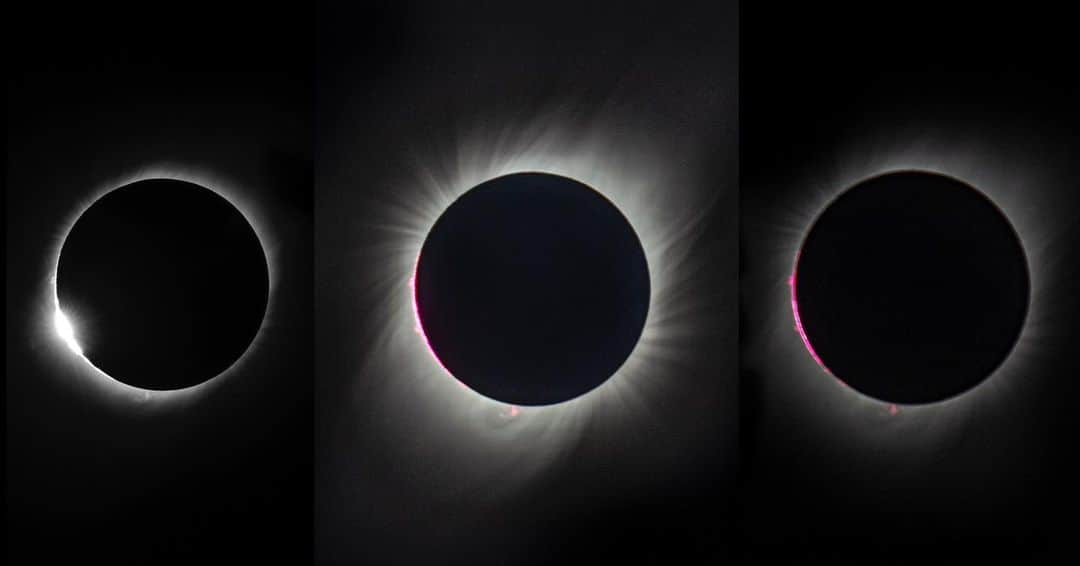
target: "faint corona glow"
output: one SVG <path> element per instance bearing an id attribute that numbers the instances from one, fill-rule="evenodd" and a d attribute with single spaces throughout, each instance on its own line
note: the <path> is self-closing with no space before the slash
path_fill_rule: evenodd
<path id="1" fill-rule="evenodd" d="M 71 323 L 61 310 L 57 304 L 54 316 L 54 326 L 58 335 L 64 342 L 68 346 L 70 350 L 80 356 L 83 356 L 83 351 L 76 339 L 74 329 Z"/>
<path id="2" fill-rule="evenodd" d="M 1043 167 L 1041 151 L 1027 139 L 992 139 L 972 133 L 944 131 L 934 126 L 912 123 L 853 138 L 837 153 L 838 159 L 803 177 L 798 188 L 804 192 L 787 199 L 761 234 L 750 234 L 770 250 L 769 268 L 775 294 L 769 328 L 794 327 L 792 332 L 769 332 L 747 339 L 753 350 L 745 355 L 784 383 L 776 385 L 777 394 L 816 414 L 811 420 L 829 436 L 861 430 L 853 439 L 865 443 L 863 450 L 877 450 L 901 435 L 931 451 L 945 443 L 960 426 L 944 426 L 945 422 L 967 421 L 977 415 L 976 409 L 990 404 L 1010 402 L 1008 395 L 1024 391 L 1026 368 L 1040 358 L 1062 327 L 1050 299 L 1054 289 L 1063 287 L 1055 278 L 1061 255 L 1056 249 L 1071 220 L 1053 198 L 1061 188 L 1057 171 Z M 903 171 L 922 171 L 956 178 L 984 194 L 1004 215 L 1018 235 L 1027 260 L 1030 289 L 1026 319 L 1012 351 L 989 377 L 967 392 L 939 402 L 914 405 L 891 404 L 865 396 L 837 379 L 814 379 L 822 370 L 831 373 L 815 352 L 801 324 L 795 287 L 797 259 L 806 235 L 821 212 L 843 192 L 868 178 Z M 882 414 L 896 418 L 885 421 L 875 420 Z M 862 418 L 877 424 L 867 428 Z"/>
<path id="3" fill-rule="evenodd" d="M 50 339 L 42 342 L 65 345 L 63 352 L 76 354 L 77 362 L 69 365 L 62 373 L 64 378 L 86 379 L 101 396 L 113 402 L 136 405 L 144 409 L 160 408 L 193 402 L 220 386 L 222 381 L 261 347 L 265 338 L 264 330 L 272 318 L 275 302 L 277 242 L 271 238 L 257 201 L 246 197 L 247 192 L 234 181 L 201 168 L 180 164 L 157 164 L 134 169 L 129 173 L 100 181 L 88 197 L 72 209 L 70 216 L 60 224 L 52 254 L 44 266 L 41 319 L 49 322 L 42 328 L 49 328 Z M 68 316 L 61 312 L 56 287 L 56 277 L 61 249 L 71 229 L 86 210 L 107 193 L 132 183 L 150 179 L 166 179 L 190 182 L 210 190 L 226 199 L 241 213 L 255 232 L 266 258 L 269 281 L 268 302 L 258 332 L 242 355 L 218 375 L 196 385 L 176 390 L 148 390 L 127 384 L 113 378 L 92 364 L 75 341 L 66 337 L 66 330 L 61 330 L 61 318 L 75 335 Z"/>
<path id="4" fill-rule="evenodd" d="M 792 316 L 794 321 L 794 327 L 809 355 L 822 369 L 847 389 L 854 391 L 849 385 L 833 373 L 824 362 L 813 347 L 810 339 L 802 325 L 797 297 L 797 282 L 798 266 L 801 254 L 801 247 L 814 222 L 810 221 L 807 225 L 805 232 L 798 245 L 791 268 L 791 274 L 788 278 L 788 285 L 790 289 L 790 299 Z M 991 197 L 962 179 L 949 175 L 938 170 L 909 167 L 888 170 L 880 173 L 870 174 L 844 187 L 840 190 L 819 209 L 819 215 L 831 204 L 833 200 L 856 186 L 869 179 L 894 173 L 909 171 L 935 173 L 949 178 L 953 178 L 971 187 L 985 197 L 1006 219 L 1012 229 L 1016 229 L 1007 213 L 998 206 Z M 860 395 L 879 403 L 887 403 L 889 414 L 895 416 L 898 412 L 897 405 L 871 398 L 859 392 Z M 1031 277 L 1030 264 L 1027 263 L 1029 277 Z M 1027 250 L 1024 250 L 1026 263 L 1028 261 Z M 1009 355 L 1015 351 L 1020 339 Z M 1021 236 L 1021 245 L 1023 248 L 1023 241 Z M 1030 317 L 1030 312 L 1026 315 Z"/>
<path id="5" fill-rule="evenodd" d="M 869 397 L 848 386 L 844 381 L 832 373 L 814 349 L 801 323 L 797 298 L 797 268 L 803 243 L 807 234 L 813 225 L 813 220 L 806 224 L 803 235 L 798 241 L 788 282 L 792 315 L 795 329 L 807 352 L 816 363 L 846 389 L 864 397 L 868 402 L 888 405 L 890 415 L 896 415 L 898 411 L 895 404 Z M 976 189 L 994 205 L 1012 225 L 1013 221 L 1006 210 L 1002 209 L 990 194 L 984 193 L 975 185 L 961 177 L 948 173 L 952 169 L 939 165 L 916 167 L 912 166 L 887 168 L 879 172 L 869 173 L 860 178 L 851 180 L 846 184 L 841 184 L 838 191 L 826 202 L 820 205 L 818 215 L 822 212 L 838 197 L 849 189 L 870 178 L 901 172 L 912 171 L 933 173 L 956 179 Z M 1029 297 L 1029 309 L 1021 335 L 1005 360 L 1008 361 L 1019 348 L 1025 335 L 1032 334 L 1028 322 L 1031 318 L 1031 295 L 1034 295 L 1034 282 Z M 991 378 L 988 378 L 972 389 L 953 397 L 954 399 L 968 395 L 979 388 Z M 1017 230 L 1028 262 L 1029 276 L 1033 279 L 1022 232 Z M 933 403 L 921 403 L 910 406 L 922 406 L 948 402 L 947 399 Z M 990 376 L 997 374 L 1006 365 L 1004 361 Z"/>

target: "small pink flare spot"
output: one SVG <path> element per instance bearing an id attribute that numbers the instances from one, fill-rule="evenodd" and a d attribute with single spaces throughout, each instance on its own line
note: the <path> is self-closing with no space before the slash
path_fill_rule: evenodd
<path id="1" fill-rule="evenodd" d="M 899 412 L 898 406 L 894 404 L 890 404 L 888 411 L 891 416 L 896 416 Z"/>
<path id="2" fill-rule="evenodd" d="M 511 405 L 505 409 L 503 414 L 505 418 L 511 419 L 517 417 L 521 411 L 520 407 L 515 405 Z"/>

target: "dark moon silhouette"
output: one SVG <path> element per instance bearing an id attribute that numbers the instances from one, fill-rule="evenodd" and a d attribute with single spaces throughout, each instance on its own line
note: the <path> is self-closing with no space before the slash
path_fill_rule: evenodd
<path id="1" fill-rule="evenodd" d="M 422 248 L 415 277 L 415 299 L 424 333 L 434 354 L 451 374 L 470 388 L 490 398 L 518 405 L 547 405 L 575 398 L 602 384 L 626 361 L 641 335 L 649 305 L 650 283 L 645 253 L 630 224 L 613 204 L 589 186 L 565 177 L 539 173 L 519 173 L 499 177 L 476 186 L 448 207 L 432 228 Z"/>
<path id="2" fill-rule="evenodd" d="M 249 346 L 259 330 L 267 307 L 269 284 L 267 260 L 254 229 L 238 209 L 217 193 L 192 183 L 177 180 L 155 179 L 133 182 L 108 193 L 92 204 L 76 221 L 63 244 L 58 261 L 56 285 L 60 308 L 75 325 L 76 338 L 87 359 L 103 372 L 123 383 L 150 390 L 173 390 L 198 384 L 217 376 L 235 362 Z"/>
<path id="3" fill-rule="evenodd" d="M 887 402 L 916 404 L 940 401 L 970 390 L 989 376 L 1009 354 L 1019 337 L 1027 311 L 1030 284 L 1025 255 L 1018 236 L 1002 212 L 986 196 L 959 180 L 934 173 L 907 171 L 887 174 L 861 182 L 831 203 L 812 226 L 800 251 L 793 280 L 793 308 L 811 353 L 836 377 L 862 393 Z"/>

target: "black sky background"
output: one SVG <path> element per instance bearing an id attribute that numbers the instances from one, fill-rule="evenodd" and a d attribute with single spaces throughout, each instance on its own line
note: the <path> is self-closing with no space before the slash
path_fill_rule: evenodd
<path id="1" fill-rule="evenodd" d="M 791 361 L 789 375 L 768 372 L 762 361 L 776 356 L 773 335 L 793 332 L 789 305 L 775 304 L 774 284 L 784 275 L 771 266 L 794 258 L 777 258 L 781 231 L 806 229 L 791 222 L 812 207 L 814 183 L 829 171 L 842 170 L 853 153 L 851 142 L 873 134 L 887 147 L 892 141 L 887 130 L 957 133 L 973 141 L 972 156 L 985 147 L 1011 146 L 1018 168 L 1035 164 L 1032 182 L 1054 187 L 1048 196 L 1054 207 L 1075 210 L 1078 117 L 1074 38 L 1067 15 L 1025 6 L 911 4 L 811 7 L 779 10 L 745 2 L 742 17 L 740 137 L 741 189 L 740 339 L 742 343 L 740 527 L 743 557 L 926 561 L 931 558 L 982 558 L 1035 560 L 1052 557 L 1069 547 L 1071 520 L 1063 519 L 1076 502 L 1072 459 L 1076 362 L 1067 345 L 1074 340 L 1077 308 L 1071 289 L 1077 271 L 1077 229 L 1056 236 L 1049 258 L 1058 266 L 1048 293 L 1050 320 L 1044 326 L 1043 352 L 1018 376 L 1034 385 L 1014 388 L 1026 394 L 985 404 L 985 412 L 930 422 L 954 442 L 930 459 L 917 458 L 934 453 L 900 435 L 874 434 L 873 429 L 888 430 L 883 421 L 849 419 L 849 429 L 814 422 L 835 400 L 803 397 L 777 388 L 804 379 L 829 379 L 822 373 L 802 374 Z M 881 444 L 852 450 L 864 436 Z"/>
<path id="2" fill-rule="evenodd" d="M 716 163 L 702 178 L 724 180 L 736 166 L 741 170 L 740 211 L 716 212 L 697 255 L 717 258 L 705 275 L 722 290 L 734 285 L 734 243 L 726 234 L 741 222 L 739 265 L 743 359 L 769 355 L 751 338 L 791 329 L 771 328 L 761 284 L 773 251 L 766 237 L 808 173 L 836 159 L 845 140 L 885 122 L 950 125 L 991 138 L 1032 139 L 1057 184 L 1060 208 L 1075 210 L 1079 121 L 1073 19 L 1032 6 L 873 5 L 799 8 L 744 2 L 736 20 L 734 7 L 549 3 L 540 5 L 384 3 L 281 7 L 190 2 L 151 9 L 146 5 L 9 7 L 4 21 L 7 68 L 6 259 L 6 563 L 71 563 L 311 562 L 313 527 L 318 560 L 376 563 L 544 563 L 595 560 L 629 563 L 817 558 L 924 563 L 939 558 L 1017 558 L 1029 561 L 1070 555 L 1077 495 L 1073 459 L 1077 363 L 1072 352 L 1078 303 L 1070 297 L 1080 261 L 1076 227 L 1058 241 L 1053 346 L 1027 374 L 1039 386 L 959 439 L 941 459 L 890 472 L 887 446 L 852 457 L 843 438 L 822 438 L 805 407 L 820 400 L 793 401 L 762 368 L 744 363 L 739 380 L 739 450 L 728 443 L 736 371 L 710 366 L 707 351 L 694 359 L 699 404 L 666 406 L 659 419 L 677 423 L 680 472 L 668 478 L 670 461 L 628 470 L 617 465 L 648 457 L 597 463 L 595 444 L 578 448 L 572 463 L 513 501 L 431 501 L 406 489 L 416 470 L 396 469 L 377 425 L 354 437 L 341 436 L 338 423 L 359 423 L 378 398 L 350 407 L 339 397 L 356 377 L 356 353 L 367 351 L 373 304 L 351 304 L 334 290 L 373 274 L 379 266 L 338 267 L 353 245 L 340 237 L 364 210 L 337 211 L 313 229 L 323 262 L 312 268 L 312 153 L 319 155 L 318 181 L 334 180 L 339 171 L 367 168 L 368 177 L 350 177 L 349 191 L 378 198 L 380 183 L 399 173 L 385 155 L 399 153 L 420 136 L 434 143 L 494 105 L 530 110 L 571 89 L 588 105 L 603 103 L 611 90 L 636 93 L 641 114 L 717 145 Z M 217 171 L 251 190 L 277 247 L 271 321 L 260 354 L 198 405 L 149 414 L 126 409 L 70 378 L 69 365 L 45 358 L 29 337 L 38 331 L 43 265 L 70 215 L 105 178 L 171 159 Z M 740 113 L 738 163 L 708 92 L 737 83 Z M 706 351 L 726 320 L 706 312 L 695 342 Z M 311 466 L 344 461 L 356 480 L 349 483 Z M 414 515 L 410 532 L 385 518 Z M 342 130 L 363 141 L 340 147 Z M 324 298 L 312 305 L 313 273 Z M 316 204 L 323 213 L 342 201 L 324 199 Z M 324 376 L 312 398 L 313 370 Z"/>
<path id="3" fill-rule="evenodd" d="M 307 563 L 310 559 L 311 331 L 311 196 L 310 11 L 191 2 L 154 9 L 144 4 L 10 6 L 5 12 L 5 45 L 11 64 L 7 71 L 6 278 L 6 557 L 9 564 L 90 562 L 124 564 L 259 562 Z M 259 347 L 213 391 L 194 402 L 150 410 L 120 401 L 87 382 L 88 371 L 45 354 L 58 351 L 36 342 L 42 334 L 41 288 L 47 284 L 47 266 L 71 217 L 107 182 L 155 165 L 187 167 L 227 180 L 226 195 L 257 206 L 249 210 L 263 230 L 273 280 L 270 309 Z"/>

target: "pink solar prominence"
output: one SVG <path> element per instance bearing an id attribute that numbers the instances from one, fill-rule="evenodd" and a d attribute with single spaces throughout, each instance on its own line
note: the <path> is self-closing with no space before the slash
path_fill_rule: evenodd
<path id="1" fill-rule="evenodd" d="M 799 257 L 797 254 L 792 274 L 789 278 L 790 294 L 791 305 L 794 319 L 794 326 L 807 350 L 816 363 L 831 375 L 832 373 L 824 363 L 820 357 L 815 351 L 804 329 L 800 319 L 799 310 L 797 299 L 797 284 L 796 280 L 797 274 L 797 268 Z"/>
<path id="2" fill-rule="evenodd" d="M 409 287 L 411 295 L 411 303 L 415 319 L 414 328 L 414 332 L 421 337 L 427 349 L 440 367 L 450 376 L 454 379 L 458 386 L 464 389 L 470 389 L 466 385 L 455 377 L 453 375 L 441 360 L 431 344 L 424 330 L 416 288 L 416 280 L 419 264 L 419 258 L 418 256 L 412 275 L 409 280 Z M 516 418 L 520 413 L 520 408 L 517 406 L 510 406 L 506 415 L 507 418 Z"/>
<path id="3" fill-rule="evenodd" d="M 452 374 L 442 362 L 432 346 L 429 339 L 424 331 L 422 318 L 417 297 L 416 284 L 416 280 L 420 258 L 418 256 L 412 275 L 409 280 L 409 285 L 413 310 L 415 318 L 415 322 L 414 331 L 422 338 L 427 349 L 439 365 L 447 374 L 452 376 Z"/>

